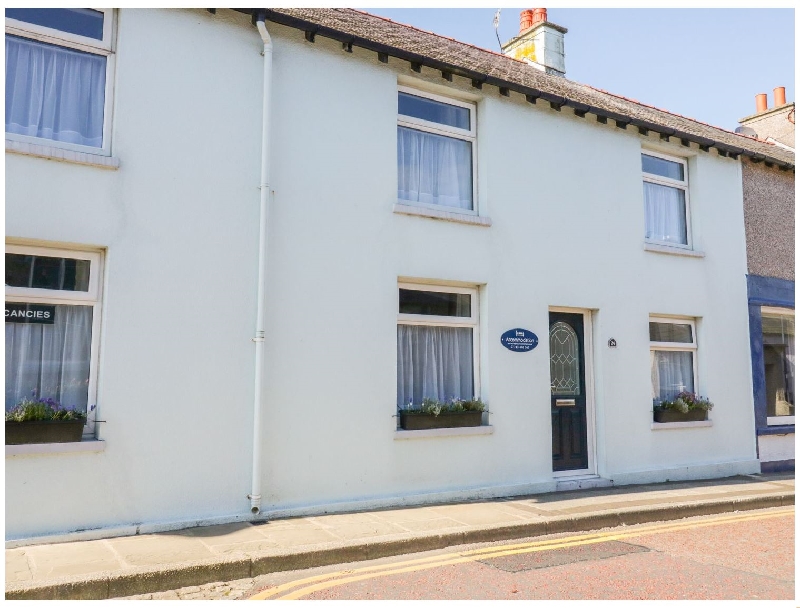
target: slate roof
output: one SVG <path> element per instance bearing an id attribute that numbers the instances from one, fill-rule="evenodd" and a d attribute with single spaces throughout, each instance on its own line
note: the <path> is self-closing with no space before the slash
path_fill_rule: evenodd
<path id="1" fill-rule="evenodd" d="M 618 121 L 617 126 L 630 125 L 676 138 L 694 142 L 735 158 L 742 155 L 794 170 L 794 154 L 780 147 L 672 113 L 557 76 L 548 75 L 524 62 L 487 50 L 354 9 L 263 9 L 267 20 L 305 31 L 307 40 L 322 36 L 377 52 L 381 61 L 391 56 L 429 67 L 472 79 L 474 84 L 491 85 L 529 95 L 529 101 L 541 99 L 560 109 L 565 107 L 579 116 L 601 116 L 610 121 Z M 250 9 L 239 9 L 245 12 L 256 12 Z"/>

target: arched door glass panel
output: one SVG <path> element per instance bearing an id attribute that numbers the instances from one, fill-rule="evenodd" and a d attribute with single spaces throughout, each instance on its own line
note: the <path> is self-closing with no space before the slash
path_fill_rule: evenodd
<path id="1" fill-rule="evenodd" d="M 577 395 L 581 394 L 580 375 L 580 354 L 578 337 L 572 327 L 566 323 L 559 321 L 551 326 L 549 338 L 550 342 L 550 359 L 551 393 L 555 395 Z"/>

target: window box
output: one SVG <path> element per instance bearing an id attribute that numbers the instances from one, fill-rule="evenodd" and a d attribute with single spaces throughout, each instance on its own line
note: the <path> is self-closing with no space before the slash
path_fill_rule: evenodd
<path id="1" fill-rule="evenodd" d="M 20 422 L 6 421 L 5 426 L 5 445 L 58 443 L 81 442 L 85 419 L 77 420 L 45 420 Z"/>
<path id="2" fill-rule="evenodd" d="M 475 411 L 467 412 L 443 412 L 436 416 L 427 413 L 419 412 L 412 412 L 400 411 L 400 425 L 403 430 L 421 430 L 445 428 L 474 427 L 481 426 L 482 412 Z"/>
<path id="3" fill-rule="evenodd" d="M 705 410 L 691 410 L 685 413 L 673 410 L 662 410 L 656 409 L 653 411 L 654 417 L 654 422 L 659 423 L 687 422 L 698 421 L 704 421 L 708 419 L 708 412 Z"/>

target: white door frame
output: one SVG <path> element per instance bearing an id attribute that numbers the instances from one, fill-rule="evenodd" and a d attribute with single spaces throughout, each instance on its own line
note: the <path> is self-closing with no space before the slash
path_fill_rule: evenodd
<path id="1" fill-rule="evenodd" d="M 584 341 L 586 408 L 588 467 L 584 469 L 580 469 L 564 471 L 553 471 L 552 476 L 556 478 L 588 476 L 596 475 L 597 468 L 596 449 L 595 398 L 594 368 L 593 313 L 592 309 L 586 309 L 569 307 L 552 306 L 548 307 L 548 358 L 549 356 L 549 312 L 557 312 L 579 314 L 583 315 L 584 333 L 583 339 Z"/>

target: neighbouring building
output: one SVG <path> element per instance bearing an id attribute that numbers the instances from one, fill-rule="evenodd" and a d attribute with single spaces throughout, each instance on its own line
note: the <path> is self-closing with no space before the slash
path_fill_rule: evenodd
<path id="1" fill-rule="evenodd" d="M 795 453 L 794 415 L 795 401 L 795 351 L 794 334 L 795 282 L 795 181 L 793 172 L 756 157 L 742 160 L 743 196 L 747 242 L 748 290 L 752 360 L 753 392 L 758 451 L 762 471 L 793 470 Z M 795 103 L 786 103 L 784 86 L 774 89 L 774 107 L 768 109 L 766 93 L 757 95 L 757 114 L 742 119 L 739 131 L 794 152 L 794 125 Z"/>
<path id="2" fill-rule="evenodd" d="M 6 446 L 6 536 L 17 543 L 141 533 L 209 523 L 631 483 L 717 477 L 758 472 L 748 317 L 748 259 L 742 167 L 793 177 L 795 155 L 785 148 L 711 126 L 568 80 L 564 75 L 563 33 L 542 11 L 525 14 L 517 42 L 528 46 L 521 61 L 351 9 L 168 10 L 6 9 L 6 410 L 31 393 L 88 411 L 83 442 Z M 410 402 L 477 398 L 489 403 L 478 427 L 402 430 L 398 420 Z M 700 392 L 716 404 L 706 421 L 655 423 L 653 405 L 682 391 Z M 561 33 L 561 72 L 537 46 L 541 32 L 555 55 Z M 54 314 L 53 323 L 25 322 L 8 310 L 29 312 Z"/>

